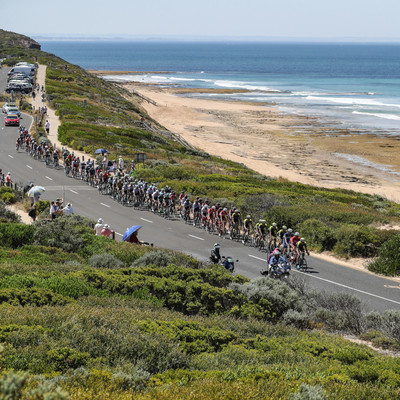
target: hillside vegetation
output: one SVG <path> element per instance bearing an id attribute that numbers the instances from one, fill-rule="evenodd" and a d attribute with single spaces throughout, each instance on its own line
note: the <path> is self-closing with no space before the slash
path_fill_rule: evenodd
<path id="1" fill-rule="evenodd" d="M 318 251 L 328 250 L 345 257 L 375 257 L 383 243 L 398 234 L 397 230 L 380 230 L 379 226 L 389 223 L 399 223 L 400 206 L 381 197 L 337 189 L 330 190 L 282 180 L 275 180 L 257 173 L 240 164 L 218 158 L 182 145 L 169 136 L 164 136 L 141 128 L 140 119 L 143 115 L 149 120 L 140 105 L 141 99 L 130 94 L 122 88 L 96 77 L 77 66 L 72 65 L 53 55 L 35 50 L 26 50 L 25 58 L 36 56 L 39 63 L 47 64 L 46 92 L 50 105 L 56 109 L 62 123 L 59 129 L 59 139 L 64 144 L 93 154 L 96 148 L 107 148 L 111 153 L 111 158 L 121 155 L 129 161 L 138 151 L 147 153 L 146 169 L 140 168 L 136 176 L 163 186 L 168 184 L 177 191 L 184 190 L 193 196 L 208 197 L 227 206 L 233 203 L 241 209 L 244 214 L 250 213 L 255 220 L 265 218 L 268 223 L 276 222 L 279 226 L 286 225 L 300 231 L 306 238 L 310 247 Z M 391 275 L 399 275 L 400 264 L 387 268 L 378 268 L 382 272 Z M 11 58 L 9 63 L 18 61 Z"/>
<path id="2" fill-rule="evenodd" d="M 207 266 L 181 253 L 115 242 L 107 238 L 94 236 L 88 219 L 77 216 L 60 217 L 50 223 L 45 221 L 29 226 L 13 222 L 16 218 L 1 207 L 3 222 L 0 226 L 0 333 L 0 397 L 12 386 L 21 388 L 22 396 L 9 398 L 42 399 L 28 395 L 36 390 L 41 393 L 59 393 L 57 399 L 254 399 L 394 399 L 400 396 L 400 359 L 382 356 L 368 348 L 343 340 L 336 332 L 358 334 L 382 347 L 400 349 L 400 312 L 389 311 L 382 315 L 363 312 L 359 300 L 349 295 L 316 292 L 295 281 L 291 287 L 282 282 L 263 277 L 252 281 L 240 276 L 233 276 L 218 266 Z M 296 397 L 308 395 L 319 393 L 321 397 Z M 23 376 L 11 371 L 26 371 Z"/>

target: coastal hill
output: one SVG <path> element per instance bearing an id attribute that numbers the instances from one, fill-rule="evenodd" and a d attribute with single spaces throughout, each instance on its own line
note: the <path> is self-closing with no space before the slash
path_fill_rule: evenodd
<path id="1" fill-rule="evenodd" d="M 294 279 L 290 285 L 267 277 L 250 281 L 246 277 L 230 274 L 220 265 L 206 265 L 183 253 L 110 240 L 93 234 L 93 221 L 78 215 L 59 216 L 51 222 L 42 217 L 33 225 L 26 225 L 0 201 L 0 398 L 22 399 L 97 400 L 173 400 L 180 399 L 219 400 L 229 399 L 246 400 L 288 399 L 383 400 L 400 398 L 399 312 L 389 310 L 382 314 L 365 312 L 359 299 L 346 293 L 319 292 Z M 140 99 L 51 54 L 19 47 L 6 62 L 10 65 L 20 60 L 29 61 L 35 56 L 39 63 L 47 65 L 46 97 L 61 119 L 59 138 L 72 149 L 82 149 L 92 156 L 93 146 L 107 147 L 113 156 L 120 154 L 127 158 L 139 151 L 147 153 L 146 169 L 138 169 L 138 177 L 189 192 L 191 196 L 205 195 L 224 204 L 238 204 L 244 212 L 301 228 L 315 249 L 333 248 L 339 254 L 351 255 L 382 251 L 382 257 L 390 253 L 395 261 L 397 252 L 381 243 L 390 243 L 396 232 L 377 229 L 384 223 L 398 222 L 399 206 L 382 198 L 341 190 L 330 190 L 271 179 L 236 163 L 210 156 L 188 146 L 169 135 L 141 110 Z M 7 187 L 1 187 L 0 198 L 25 200 L 18 193 Z M 41 201 L 37 208 L 48 216 L 48 203 Z M 44 130 L 39 125 L 33 133 L 44 138 Z M 385 273 L 397 275 L 396 265 Z M 364 245 L 374 240 L 377 248 Z"/>
<path id="2" fill-rule="evenodd" d="M 12 49 L 16 50 L 19 48 L 41 50 L 40 44 L 31 38 L 27 36 L 8 31 L 0 29 L 0 58 L 3 52 L 5 54 L 7 49 Z"/>

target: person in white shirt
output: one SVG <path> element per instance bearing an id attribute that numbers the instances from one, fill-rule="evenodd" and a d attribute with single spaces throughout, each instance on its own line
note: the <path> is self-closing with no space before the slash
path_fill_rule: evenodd
<path id="1" fill-rule="evenodd" d="M 64 207 L 63 210 L 62 209 L 64 215 L 67 215 L 74 214 L 74 209 L 73 211 L 72 204 L 70 203 L 68 203 L 67 206 Z"/>
<path id="2" fill-rule="evenodd" d="M 94 231 L 95 235 L 100 236 L 101 234 L 102 229 L 103 231 L 104 226 L 105 226 L 103 221 L 102 218 L 99 218 L 98 222 L 94 227 Z"/>
<path id="3" fill-rule="evenodd" d="M 119 155 L 118 168 L 121 170 L 125 169 L 124 168 L 124 161 L 121 155 L 120 157 Z"/>
<path id="4" fill-rule="evenodd" d="M 45 126 L 46 133 L 49 134 L 50 126 L 50 124 L 48 120 L 47 119 Z"/>

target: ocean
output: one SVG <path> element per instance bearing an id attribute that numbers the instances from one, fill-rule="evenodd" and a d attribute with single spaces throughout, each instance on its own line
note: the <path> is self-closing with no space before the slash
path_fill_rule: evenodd
<path id="1" fill-rule="evenodd" d="M 354 132 L 400 135 L 400 44 L 327 44 L 253 43 L 219 43 L 92 41 L 41 41 L 42 49 L 87 69 L 118 71 L 153 71 L 145 74 L 109 75 L 106 79 L 126 81 L 139 81 L 169 86 L 191 88 L 248 89 L 247 93 L 215 94 L 196 94 L 196 96 L 273 103 L 283 112 L 317 117 L 324 122 L 340 128 L 350 129 Z"/>

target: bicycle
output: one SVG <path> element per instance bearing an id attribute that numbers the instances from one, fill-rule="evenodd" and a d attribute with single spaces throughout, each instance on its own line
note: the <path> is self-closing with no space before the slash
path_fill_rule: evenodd
<path id="1" fill-rule="evenodd" d="M 303 272 L 307 272 L 308 268 L 308 264 L 306 259 L 305 256 L 305 251 L 301 251 L 300 253 L 299 260 L 297 264 L 299 270 Z"/>

